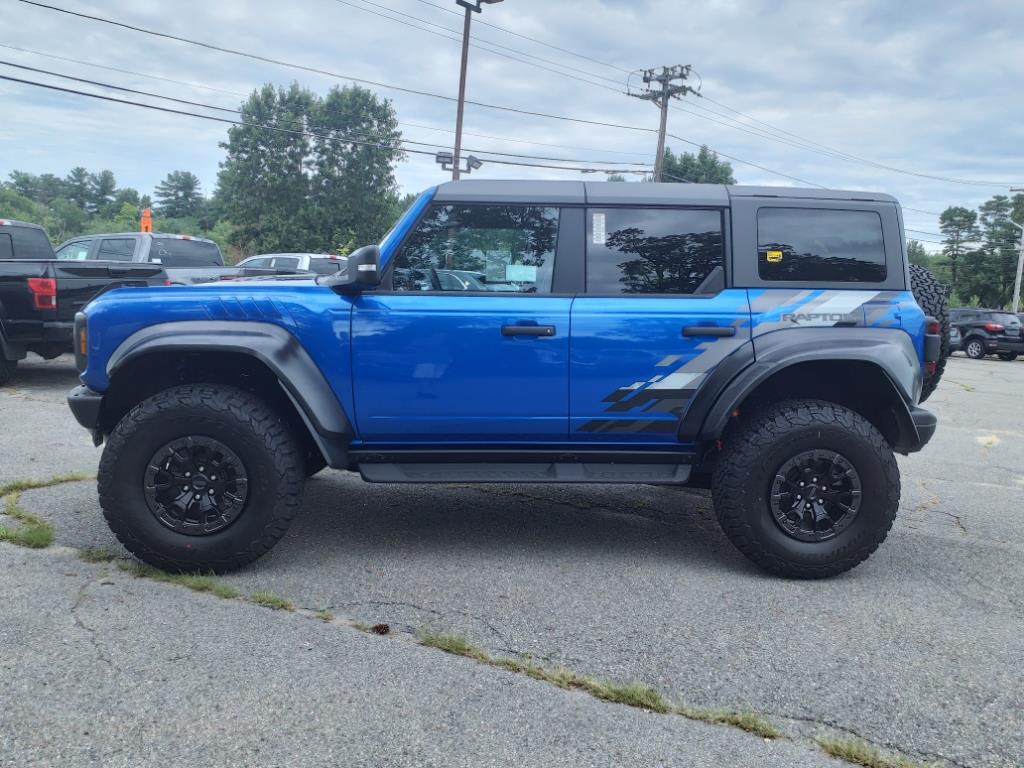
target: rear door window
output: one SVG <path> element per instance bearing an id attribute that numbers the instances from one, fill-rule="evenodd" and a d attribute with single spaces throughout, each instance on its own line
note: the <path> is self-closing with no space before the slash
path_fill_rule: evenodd
<path id="1" fill-rule="evenodd" d="M 275 257 L 272 262 L 271 267 L 278 269 L 297 269 L 299 265 L 299 257 Z"/>
<path id="2" fill-rule="evenodd" d="M 101 242 L 95 258 L 98 260 L 113 261 L 121 261 L 128 262 L 132 261 L 136 241 L 132 238 L 103 238 Z"/>
<path id="3" fill-rule="evenodd" d="M 587 294 L 674 294 L 691 295 L 701 291 L 716 269 L 724 269 L 724 237 L 722 211 L 709 209 L 604 208 L 590 208 L 587 216 L 586 288 Z"/>
<path id="4" fill-rule="evenodd" d="M 10 234 L 6 233 L 0 233 L 0 260 L 9 260 L 14 258 L 13 251 L 13 241 Z"/>
<path id="5" fill-rule="evenodd" d="M 873 211 L 790 208 L 760 208 L 757 215 L 758 239 L 758 275 L 765 281 L 847 282 L 882 282 L 887 275 L 881 216 Z"/>
<path id="6" fill-rule="evenodd" d="M 223 266 L 223 259 L 219 249 L 215 243 L 199 240 L 187 240 L 178 238 L 162 237 L 154 237 L 149 256 L 150 261 L 169 267 L 218 267 Z"/>

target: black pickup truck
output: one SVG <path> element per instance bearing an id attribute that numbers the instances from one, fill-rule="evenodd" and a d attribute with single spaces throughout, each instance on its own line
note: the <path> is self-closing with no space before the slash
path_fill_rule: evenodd
<path id="1" fill-rule="evenodd" d="M 94 297 L 111 286 L 132 283 L 163 285 L 167 280 L 166 272 L 158 264 L 131 264 L 97 261 L 81 262 L 56 260 L 53 248 L 43 229 L 37 225 L 0 218 L 0 385 L 7 383 L 20 360 L 30 351 L 48 359 L 73 350 L 73 324 L 75 315 Z"/>

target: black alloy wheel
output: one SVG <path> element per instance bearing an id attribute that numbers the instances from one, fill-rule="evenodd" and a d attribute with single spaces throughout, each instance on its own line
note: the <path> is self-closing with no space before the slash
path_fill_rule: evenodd
<path id="1" fill-rule="evenodd" d="M 780 466 L 775 475 L 770 492 L 770 507 L 776 522 L 786 534 L 800 541 L 821 542 L 834 537 L 855 519 L 860 509 L 863 490 L 860 477 L 853 465 L 842 455 L 831 450 L 817 449 L 798 453 Z"/>
<path id="2" fill-rule="evenodd" d="M 195 435 L 177 439 L 161 447 L 149 461 L 145 473 L 144 487 L 145 499 L 151 513 L 165 526 L 176 532 L 193 536 L 209 535 L 225 529 L 242 513 L 248 494 L 248 477 L 244 466 L 238 456 L 225 445 L 214 438 Z"/>

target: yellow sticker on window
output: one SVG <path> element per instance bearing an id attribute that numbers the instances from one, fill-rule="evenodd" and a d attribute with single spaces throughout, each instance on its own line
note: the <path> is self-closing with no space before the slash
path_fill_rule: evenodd
<path id="1" fill-rule="evenodd" d="M 782 261 L 783 254 L 783 250 L 766 250 L 766 258 L 768 262 L 773 263 L 777 263 Z"/>

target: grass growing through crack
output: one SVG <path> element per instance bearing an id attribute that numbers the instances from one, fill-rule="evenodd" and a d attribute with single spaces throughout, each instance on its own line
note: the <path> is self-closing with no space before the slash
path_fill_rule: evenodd
<path id="1" fill-rule="evenodd" d="M 31 514 L 19 505 L 20 496 L 24 491 L 56 485 L 64 483 L 89 479 L 89 476 L 81 474 L 68 474 L 40 480 L 20 480 L 0 485 L 0 496 L 3 500 L 3 514 L 18 522 L 17 526 L 0 525 L 0 540 L 28 548 L 41 549 L 51 546 L 54 536 L 53 527 L 47 522 Z"/>
<path id="2" fill-rule="evenodd" d="M 143 578 L 163 583 L 174 584 L 202 593 L 209 593 L 224 599 L 233 599 L 241 597 L 241 593 L 229 585 L 216 578 L 213 574 L 191 573 L 168 573 L 147 565 L 142 565 L 134 563 L 119 563 L 118 568 L 138 578 Z"/>
<path id="3" fill-rule="evenodd" d="M 81 560 L 88 563 L 108 563 L 114 560 L 114 556 L 101 550 L 92 548 L 88 548 L 79 551 L 78 555 Z"/>
<path id="4" fill-rule="evenodd" d="M 292 602 L 288 600 L 266 592 L 257 592 L 252 595 L 250 599 L 253 603 L 276 610 L 294 611 L 294 606 Z"/>
<path id="5" fill-rule="evenodd" d="M 923 764 L 900 757 L 893 758 L 887 756 L 870 746 L 858 740 L 830 737 L 822 737 L 817 739 L 818 745 L 828 754 L 844 761 L 869 768 L 929 768 L 929 764 Z"/>
<path id="6" fill-rule="evenodd" d="M 330 611 L 326 609 L 322 609 L 315 614 L 316 618 L 317 618 L 327 623 L 332 623 L 335 619 L 335 615 Z"/>

